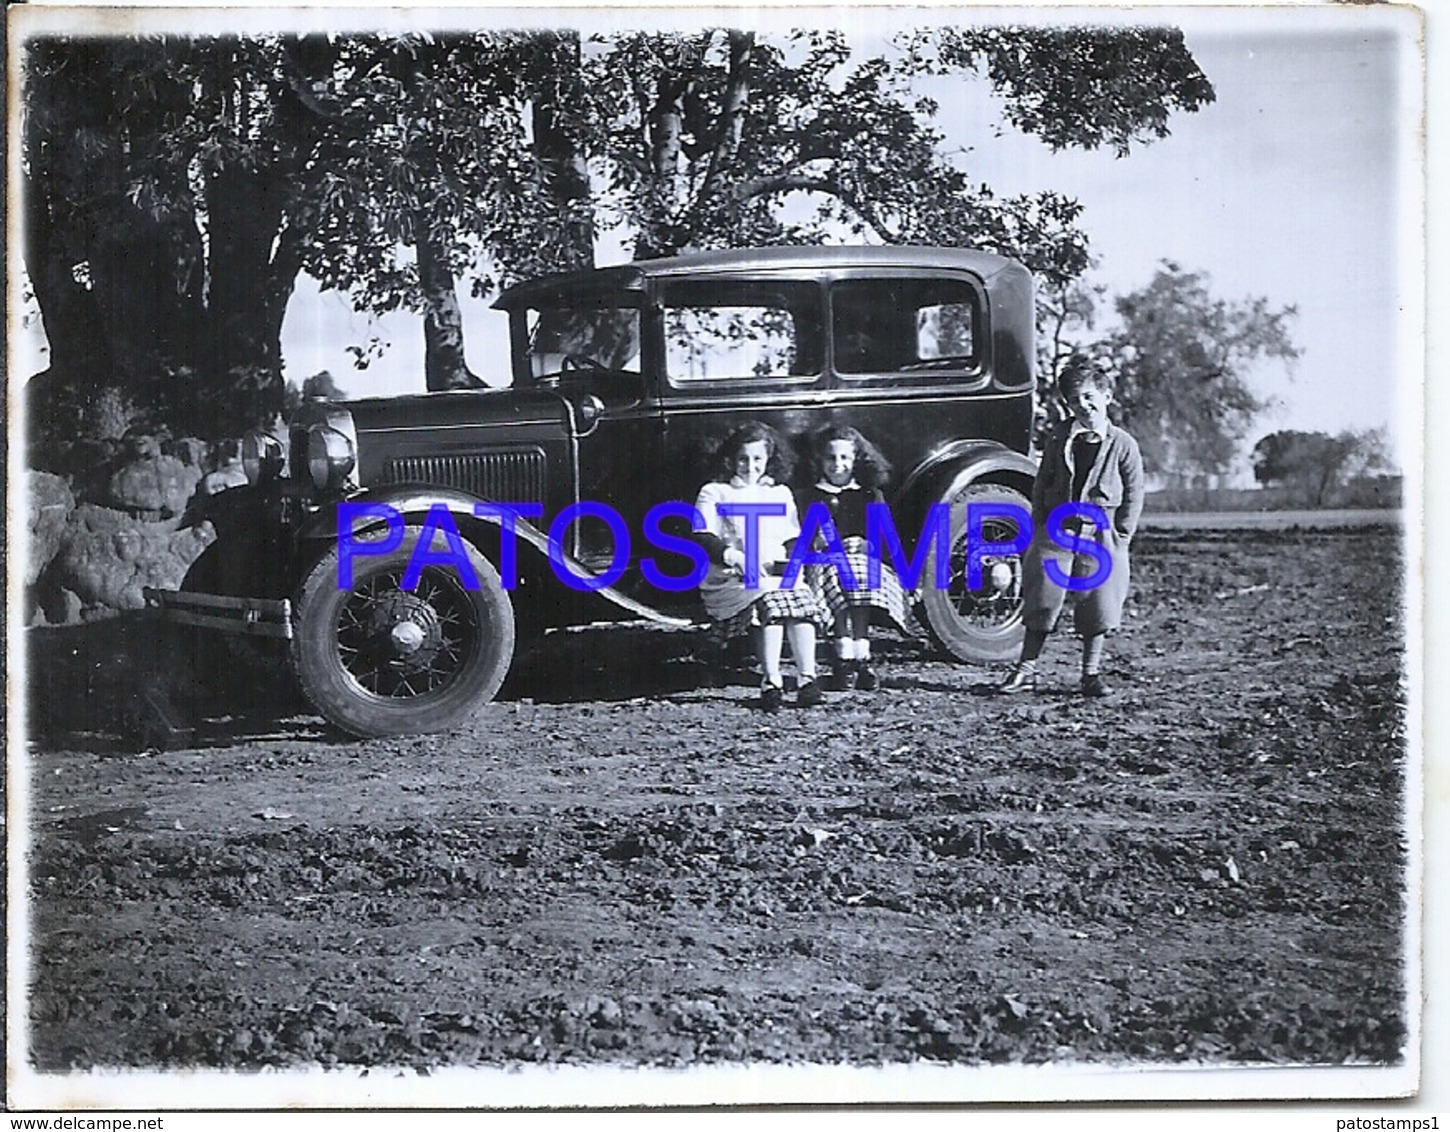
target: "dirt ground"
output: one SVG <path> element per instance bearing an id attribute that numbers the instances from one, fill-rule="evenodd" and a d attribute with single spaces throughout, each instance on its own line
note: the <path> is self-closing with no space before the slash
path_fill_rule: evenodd
<path id="1" fill-rule="evenodd" d="M 1003 1062 L 1398 1063 L 1409 1024 L 1404 994 L 1405 740 L 1401 551 L 1388 529 L 1146 533 L 1138 539 L 1128 631 L 1111 643 L 1107 701 L 1075 696 L 1076 642 L 1051 642 L 1039 695 L 1006 700 L 982 694 L 997 672 L 946 662 L 917 641 L 880 633 L 882 691 L 836 695 L 824 708 L 759 714 L 749 673 L 715 688 L 694 656 L 700 635 L 635 626 L 558 634 L 517 664 L 500 699 L 467 731 L 423 738 L 346 742 L 271 688 L 261 708 L 200 722 L 193 747 L 138 755 L 111 733 L 138 629 L 114 625 L 32 634 L 31 1054 L 37 1069 L 205 1066 L 788 1063 Z"/>

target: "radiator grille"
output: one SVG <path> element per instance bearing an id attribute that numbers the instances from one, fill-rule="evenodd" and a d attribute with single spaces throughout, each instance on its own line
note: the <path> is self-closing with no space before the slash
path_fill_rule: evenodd
<path id="1" fill-rule="evenodd" d="M 382 479 L 384 483 L 421 483 L 452 487 L 486 499 L 502 502 L 541 502 L 545 496 L 546 463 L 543 451 L 536 449 L 513 449 L 458 455 L 397 457 L 385 462 Z"/>

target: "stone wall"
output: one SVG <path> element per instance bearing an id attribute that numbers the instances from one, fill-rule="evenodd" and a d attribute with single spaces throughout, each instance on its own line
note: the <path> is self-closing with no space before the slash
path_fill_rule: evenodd
<path id="1" fill-rule="evenodd" d="M 143 588 L 178 589 L 196 558 L 216 539 L 211 522 L 195 519 L 197 498 L 208 470 L 208 445 L 192 437 L 163 444 L 155 437 L 134 436 L 102 446 L 80 442 L 56 458 L 57 471 L 34 471 L 27 474 L 30 543 L 26 571 L 31 623 L 64 624 L 110 616 L 118 611 L 144 609 Z"/>

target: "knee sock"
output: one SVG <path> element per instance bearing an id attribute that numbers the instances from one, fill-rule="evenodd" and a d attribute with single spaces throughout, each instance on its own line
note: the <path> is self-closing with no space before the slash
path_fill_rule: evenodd
<path id="1" fill-rule="evenodd" d="M 816 677 L 816 635 L 814 623 L 807 621 L 790 621 L 785 631 L 789 638 L 799 680 L 802 684 L 812 682 Z"/>
<path id="2" fill-rule="evenodd" d="M 784 626 L 777 624 L 771 624 L 757 629 L 757 648 L 763 671 L 763 683 L 777 687 L 782 687 L 781 659 L 785 635 Z"/>
<path id="3" fill-rule="evenodd" d="M 1039 630 L 1027 629 L 1019 662 L 1019 666 L 1028 671 L 1035 671 L 1037 660 L 1044 648 L 1048 634 Z"/>
<path id="4" fill-rule="evenodd" d="M 1084 638 L 1083 642 L 1082 665 L 1083 676 L 1098 675 L 1100 668 L 1105 646 L 1105 634 L 1100 633 Z"/>

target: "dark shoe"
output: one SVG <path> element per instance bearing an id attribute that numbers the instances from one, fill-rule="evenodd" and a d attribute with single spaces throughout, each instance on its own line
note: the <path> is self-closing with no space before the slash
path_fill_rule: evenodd
<path id="1" fill-rule="evenodd" d="M 780 711 L 783 701 L 783 692 L 781 688 L 775 685 L 765 685 L 761 691 L 759 705 L 763 711 L 773 714 Z"/>
<path id="2" fill-rule="evenodd" d="M 820 686 L 820 682 L 815 679 L 800 685 L 796 697 L 796 702 L 799 707 L 812 707 L 819 706 L 825 702 L 825 698 Z"/>
<path id="3" fill-rule="evenodd" d="M 997 694 L 1004 695 L 1010 695 L 1037 690 L 1037 674 L 1035 670 L 1028 668 L 1021 664 L 1016 664 L 1013 668 L 1006 679 L 997 687 Z"/>
<path id="4" fill-rule="evenodd" d="M 1084 675 L 1081 684 L 1081 692 L 1085 697 L 1096 698 L 1106 697 L 1109 693 L 1109 689 L 1100 675 L 1096 674 Z"/>
<path id="5" fill-rule="evenodd" d="M 827 689 L 837 692 L 848 691 L 856 686 L 856 675 L 855 662 L 849 661 L 837 661 L 832 668 L 831 673 L 824 679 Z"/>
<path id="6" fill-rule="evenodd" d="M 880 679 L 878 675 L 870 666 L 869 662 L 865 660 L 856 661 L 855 688 L 862 691 L 876 691 L 880 685 Z"/>

